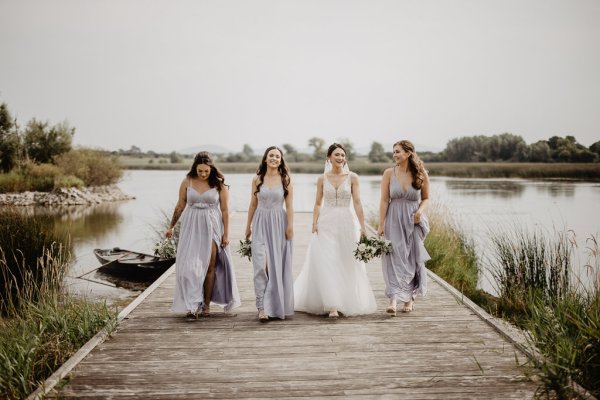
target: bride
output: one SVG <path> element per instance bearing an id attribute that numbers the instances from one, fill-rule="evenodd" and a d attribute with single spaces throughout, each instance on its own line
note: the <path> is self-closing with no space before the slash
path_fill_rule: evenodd
<path id="1" fill-rule="evenodd" d="M 366 272 L 364 263 L 358 261 L 354 258 L 353 253 L 360 236 L 366 236 L 363 210 L 360 198 L 358 176 L 348 170 L 345 149 L 341 144 L 333 143 L 328 149 L 325 173 L 318 178 L 316 198 L 313 214 L 312 236 L 303 267 L 294 284 L 295 310 L 316 314 L 329 314 L 329 318 L 337 318 L 340 313 L 347 316 L 371 313 L 376 310 L 376 302 Z M 352 201 L 355 213 L 349 208 Z"/>

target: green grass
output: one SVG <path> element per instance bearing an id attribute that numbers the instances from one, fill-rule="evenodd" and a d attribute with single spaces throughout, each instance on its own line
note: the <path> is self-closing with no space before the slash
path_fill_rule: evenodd
<path id="1" fill-rule="evenodd" d="M 571 284 L 571 251 L 578 244 L 565 233 L 558 233 L 553 237 L 546 237 L 538 231 L 529 231 L 515 228 L 510 231 L 498 231 L 492 235 L 495 256 L 492 267 L 494 271 L 499 294 L 492 311 L 529 331 L 530 345 L 533 351 L 538 351 L 543 355 L 538 361 L 538 366 L 541 370 L 546 394 L 560 398 L 573 398 L 576 394 L 575 381 L 596 396 L 600 396 L 600 288 L 598 282 L 592 288 L 586 289 Z M 588 241 L 589 261 L 588 265 L 594 277 L 599 271 L 599 251 L 597 238 L 593 236 Z"/>
<path id="2" fill-rule="evenodd" d="M 18 315 L 7 318 L 0 319 L 0 394 L 0 399 L 24 398 L 33 391 L 49 376 L 101 329 L 105 328 L 110 332 L 115 327 L 116 315 L 106 304 L 97 304 L 75 299 L 68 296 L 45 296 L 43 300 L 19 309 Z"/>
<path id="3" fill-rule="evenodd" d="M 474 246 L 458 228 L 456 223 L 452 219 L 449 210 L 438 204 L 431 204 L 427 212 L 430 222 L 430 231 L 425 241 L 425 246 L 432 258 L 426 263 L 427 268 L 434 272 L 468 297 L 473 297 L 474 294 L 480 292 L 477 288 L 478 274 L 477 258 L 475 252 Z"/>
<path id="4" fill-rule="evenodd" d="M 64 278 L 70 262 L 69 245 L 61 243 L 61 236 L 47 220 L 39 216 L 29 217 L 9 209 L 0 213 L 0 309 L 0 398 L 24 398 L 49 376 L 88 340 L 103 328 L 112 330 L 116 321 L 116 313 L 105 304 L 97 304 L 72 297 L 65 291 Z"/>

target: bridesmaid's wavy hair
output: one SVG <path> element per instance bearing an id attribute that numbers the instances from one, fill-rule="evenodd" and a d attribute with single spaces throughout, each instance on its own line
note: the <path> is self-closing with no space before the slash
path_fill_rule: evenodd
<path id="1" fill-rule="evenodd" d="M 394 143 L 393 148 L 399 146 L 407 152 L 411 153 L 408 159 L 408 167 L 411 172 L 413 180 L 412 181 L 412 185 L 415 189 L 420 190 L 424 182 L 427 172 L 422 161 L 418 156 L 415 150 L 413 143 L 407 140 L 402 140 Z"/>
<path id="2" fill-rule="evenodd" d="M 266 173 L 267 169 L 267 163 L 266 161 L 268 153 L 272 150 L 278 150 L 281 155 L 281 162 L 278 168 L 278 171 L 281 177 L 282 184 L 284 192 L 284 197 L 287 197 L 288 193 L 288 186 L 290 182 L 289 170 L 286 163 L 284 159 L 283 152 L 279 147 L 275 146 L 269 146 L 265 151 L 260 164 L 258 168 L 256 173 L 259 177 L 257 185 L 257 189 L 255 195 L 260 191 L 260 187 L 263 185 L 264 177 Z"/>
<path id="3" fill-rule="evenodd" d="M 194 161 L 189 172 L 186 174 L 190 178 L 194 178 L 198 177 L 197 170 L 197 166 L 201 164 L 209 165 L 210 171 L 208 179 L 208 183 L 211 188 L 215 188 L 216 187 L 219 192 L 225 184 L 225 180 L 224 176 L 219 169 L 215 166 L 209 153 L 205 151 L 201 151 L 195 156 Z"/>

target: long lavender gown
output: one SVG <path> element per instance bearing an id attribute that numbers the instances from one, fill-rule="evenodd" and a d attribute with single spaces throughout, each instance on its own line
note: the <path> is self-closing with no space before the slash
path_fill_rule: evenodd
<path id="1" fill-rule="evenodd" d="M 383 256 L 382 261 L 383 276 L 386 285 L 385 294 L 388 298 L 403 302 L 409 302 L 412 296 L 419 294 L 424 296 L 427 291 L 427 281 L 425 263 L 430 257 L 423 244 L 425 238 L 429 230 L 429 223 L 427 217 L 423 214 L 418 225 L 414 225 L 414 214 L 418 209 L 421 198 L 421 191 L 411 186 L 405 191 L 396 177 L 392 175 L 389 188 L 390 200 L 385 218 L 384 233 L 386 238 L 392 242 L 393 249 L 391 253 Z"/>
<path id="2" fill-rule="evenodd" d="M 176 283 L 173 303 L 171 308 L 172 312 L 198 312 L 204 304 L 204 290 L 203 285 L 208 270 L 213 242 L 217 244 L 217 254 L 215 266 L 215 277 L 212 295 L 210 303 L 223 306 L 226 312 L 241 305 L 229 247 L 222 248 L 220 244 L 224 229 L 222 215 L 219 206 L 219 193 L 216 188 L 212 188 L 202 193 L 198 193 L 193 187 L 187 186 L 187 204 L 181 218 L 181 226 L 176 258 Z"/>
<path id="3" fill-rule="evenodd" d="M 282 185 L 272 188 L 262 186 L 257 194 L 258 204 L 251 223 L 252 239 L 251 249 L 254 272 L 254 283 L 257 309 L 264 309 L 265 315 L 282 319 L 293 314 L 294 308 L 292 261 L 292 241 L 285 238 L 285 234 L 287 226 L 287 213 L 283 207 L 284 201 L 284 193 Z"/>

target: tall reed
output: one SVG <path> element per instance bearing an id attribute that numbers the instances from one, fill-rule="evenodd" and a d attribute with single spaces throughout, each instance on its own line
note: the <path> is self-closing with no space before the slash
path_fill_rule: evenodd
<path id="1" fill-rule="evenodd" d="M 599 272 L 599 254 L 597 237 L 592 236 L 588 241 L 589 257 L 588 266 L 595 283 L 591 288 L 586 289 L 573 283 L 571 278 L 572 250 L 578 243 L 567 233 L 559 233 L 548 239 L 539 231 L 532 232 L 518 228 L 510 232 L 497 232 L 491 235 L 494 248 L 493 264 L 495 280 L 498 287 L 497 312 L 527 330 L 532 350 L 541 354 L 538 365 L 542 372 L 543 388 L 547 395 L 562 398 L 572 398 L 578 396 L 577 383 L 596 396 L 600 395 L 600 287 L 597 280 Z"/>
<path id="2" fill-rule="evenodd" d="M 570 291 L 570 278 L 572 250 L 572 245 L 568 233 L 557 232 L 555 237 L 549 239 L 538 229 L 530 232 L 525 228 L 514 227 L 510 230 L 496 230 L 490 233 L 492 245 L 495 251 L 490 258 L 491 273 L 497 286 L 498 298 L 498 312 L 504 313 L 510 318 L 514 317 L 514 322 L 519 323 L 520 319 L 528 315 L 528 298 L 532 295 L 539 297 L 546 302 L 564 297 Z"/>
<path id="3" fill-rule="evenodd" d="M 22 301 L 35 302 L 42 291 L 55 291 L 61 286 L 68 264 L 69 243 L 67 233 L 58 231 L 54 227 L 53 219 L 49 216 L 40 216 L 32 217 L 21 213 L 13 208 L 1 208 L 0 213 L 0 258 L 2 262 L 0 266 L 0 313 L 5 315 L 12 308 L 18 308 Z M 45 268 L 51 264 L 56 268 Z"/>
<path id="4" fill-rule="evenodd" d="M 3 210 L 0 214 L 0 302 L 2 313 L 0 317 L 0 398 L 24 398 L 96 333 L 104 327 L 112 331 L 117 315 L 105 304 L 90 303 L 70 296 L 64 289 L 64 278 L 69 266 L 70 254 L 68 244 L 61 243 L 54 227 L 43 218 L 24 216 L 12 210 Z"/>

